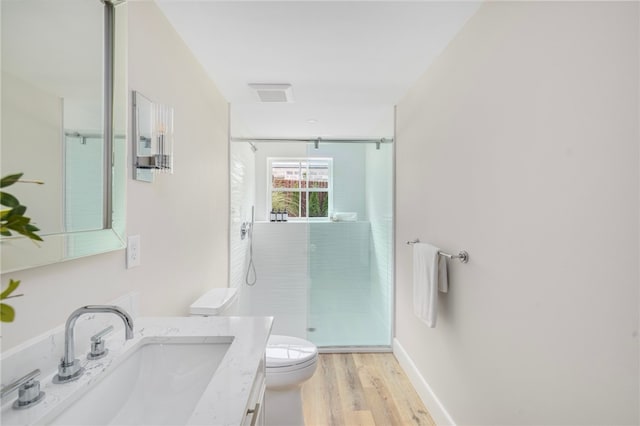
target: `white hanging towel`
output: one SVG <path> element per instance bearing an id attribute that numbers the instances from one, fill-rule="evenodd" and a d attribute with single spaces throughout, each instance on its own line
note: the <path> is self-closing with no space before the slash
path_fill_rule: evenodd
<path id="1" fill-rule="evenodd" d="M 437 317 L 438 291 L 444 292 L 448 292 L 448 281 L 446 259 L 438 254 L 440 250 L 438 248 L 426 243 L 415 243 L 413 246 L 413 297 L 414 313 L 430 327 L 435 328 Z"/>

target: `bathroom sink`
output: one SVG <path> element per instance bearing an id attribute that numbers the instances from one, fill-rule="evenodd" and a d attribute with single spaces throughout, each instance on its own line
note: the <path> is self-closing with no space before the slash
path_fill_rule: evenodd
<path id="1" fill-rule="evenodd" d="M 111 362 L 93 361 L 87 363 L 85 375 L 95 376 L 77 398 L 70 398 L 71 404 L 53 414 L 43 423 L 53 425 L 186 425 L 207 386 L 211 381 L 231 344 L 234 338 L 222 336 L 215 339 L 173 338 L 142 340 L 134 347 Z"/>

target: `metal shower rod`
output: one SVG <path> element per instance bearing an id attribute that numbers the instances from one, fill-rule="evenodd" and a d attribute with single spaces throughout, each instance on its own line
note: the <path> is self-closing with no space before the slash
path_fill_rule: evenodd
<path id="1" fill-rule="evenodd" d="M 324 138 L 320 137 L 316 138 L 238 138 L 232 137 L 231 142 L 254 142 L 252 143 L 261 142 L 293 142 L 310 143 L 327 142 L 354 143 L 393 143 L 393 138 L 366 139 L 344 138 Z"/>

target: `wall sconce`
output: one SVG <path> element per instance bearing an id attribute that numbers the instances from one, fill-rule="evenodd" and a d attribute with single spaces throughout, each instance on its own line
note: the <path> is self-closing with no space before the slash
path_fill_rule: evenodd
<path id="1" fill-rule="evenodd" d="M 134 140 L 133 147 L 134 169 L 133 178 L 140 181 L 153 182 L 155 173 L 173 173 L 173 108 L 153 102 L 135 90 L 132 94 L 133 108 L 133 130 Z"/>

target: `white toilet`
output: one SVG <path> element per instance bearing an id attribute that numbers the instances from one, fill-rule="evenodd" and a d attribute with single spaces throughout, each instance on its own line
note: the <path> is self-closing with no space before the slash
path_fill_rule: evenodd
<path id="1" fill-rule="evenodd" d="M 304 425 L 301 394 L 301 387 L 304 382 L 313 376 L 317 366 L 318 352 L 317 347 L 312 343 L 303 339 L 289 336 L 271 335 L 268 341 L 266 352 L 265 424 L 269 426 L 299 426 Z M 228 316 L 237 314 L 238 306 L 236 288 L 216 288 L 206 293 L 190 306 L 191 315 L 214 316 Z"/>

